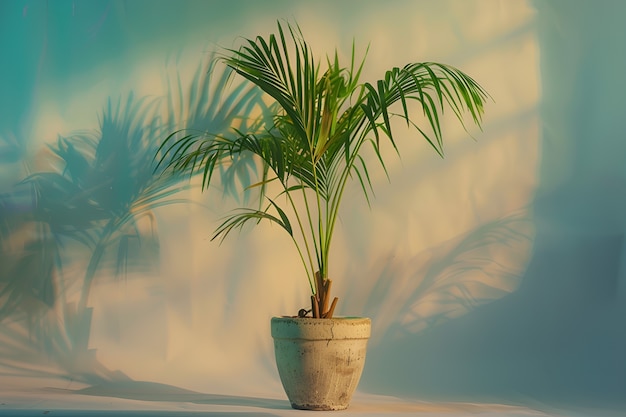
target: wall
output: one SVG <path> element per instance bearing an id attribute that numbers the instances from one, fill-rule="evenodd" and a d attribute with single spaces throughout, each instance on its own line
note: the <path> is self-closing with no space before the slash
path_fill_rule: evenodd
<path id="1" fill-rule="evenodd" d="M 387 149 L 390 183 L 382 171 L 372 171 L 376 198 L 369 210 L 356 185 L 347 191 L 331 269 L 342 314 L 371 316 L 375 327 L 361 390 L 409 397 L 555 403 L 617 401 L 624 388 L 624 335 L 618 319 L 623 312 L 622 223 L 622 128 L 619 122 L 621 51 L 610 43 L 622 34 L 615 20 L 623 6 L 617 2 L 592 10 L 592 2 L 462 1 L 393 1 L 393 7 L 373 1 L 316 2 L 190 1 L 1 1 L 0 48 L 7 64 L 0 68 L 4 94 L 0 98 L 0 181 L 2 196 L 2 347 L 0 376 L 14 384 L 68 387 L 102 392 L 142 381 L 218 394 L 241 393 L 270 396 L 281 390 L 274 367 L 268 325 L 270 316 L 294 313 L 306 303 L 308 284 L 287 238 L 266 224 L 230 238 L 220 246 L 209 239 L 222 214 L 238 202 L 215 189 L 203 194 L 193 183 L 167 181 L 152 174 L 152 156 L 167 133 L 184 126 L 227 131 L 236 118 L 212 117 L 235 87 L 220 78 L 220 67 L 209 77 L 205 76 L 210 52 L 240 44 L 240 39 L 274 31 L 276 18 L 297 20 L 319 57 L 336 49 L 342 58 L 348 58 L 354 38 L 359 52 L 369 51 L 364 80 L 376 80 L 386 69 L 414 61 L 442 61 L 469 72 L 494 98 L 487 106 L 483 131 L 470 130 L 475 142 L 456 123 L 445 121 L 446 158 L 441 161 L 413 131 L 400 135 L 401 159 Z"/>

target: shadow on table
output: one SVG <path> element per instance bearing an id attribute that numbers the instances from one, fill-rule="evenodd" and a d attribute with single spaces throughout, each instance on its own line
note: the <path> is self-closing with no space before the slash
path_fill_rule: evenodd
<path id="1" fill-rule="evenodd" d="M 196 416 L 200 417 L 213 416 L 223 416 L 226 414 L 229 416 L 244 417 L 267 416 L 271 417 L 276 415 L 267 413 L 249 412 L 230 412 L 182 411 L 165 411 L 143 410 L 126 411 L 112 410 L 54 410 L 53 415 L 57 417 L 105 417 L 109 416 L 124 417 L 185 417 Z M 10 410 L 11 416 L 18 417 L 31 417 L 45 415 L 53 411 L 31 410 Z"/>
<path id="2" fill-rule="evenodd" d="M 280 410 L 291 409 L 289 402 L 285 400 L 229 395 L 209 394 L 201 393 L 165 384 L 142 381 L 116 381 L 112 382 L 106 382 L 71 392 L 75 394 L 146 401 L 163 402 L 184 402 L 198 404 L 203 404 L 253 407 Z M 239 415 L 246 415 L 249 413 L 233 413 Z"/>

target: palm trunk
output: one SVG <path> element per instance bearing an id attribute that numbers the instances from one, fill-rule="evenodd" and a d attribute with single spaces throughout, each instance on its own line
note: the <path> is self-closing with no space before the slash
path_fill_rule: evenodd
<path id="1" fill-rule="evenodd" d="M 332 285 L 332 281 L 322 276 L 322 275 L 319 271 L 315 273 L 315 281 L 316 293 L 311 296 L 312 308 L 312 314 L 314 318 L 332 318 L 338 299 L 339 298 L 335 297 L 329 307 L 330 296 L 330 292 Z"/>

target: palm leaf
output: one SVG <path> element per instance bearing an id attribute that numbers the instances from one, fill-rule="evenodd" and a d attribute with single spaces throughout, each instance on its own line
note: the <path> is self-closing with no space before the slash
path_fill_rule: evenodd
<path id="1" fill-rule="evenodd" d="M 337 51 L 326 58 L 326 68 L 322 69 L 298 26 L 279 22 L 277 33 L 244 40 L 240 49 L 224 49 L 219 59 L 235 73 L 262 91 L 273 102 L 267 109 L 272 114 L 252 129 L 232 128 L 233 136 L 226 137 L 215 132 L 174 134 L 167 138 L 160 151 L 165 168 L 187 173 L 202 170 L 204 190 L 211 183 L 215 171 L 231 164 L 237 155 L 252 155 L 258 162 L 257 181 L 247 189 L 258 189 L 262 202 L 267 197 L 271 203 L 263 209 L 242 209 L 224 220 L 214 234 L 223 238 L 235 228 L 239 228 L 251 220 L 268 220 L 279 225 L 291 235 L 303 261 L 313 291 L 315 262 L 322 278 L 327 278 L 329 249 L 343 194 L 350 178 L 356 178 L 368 204 L 373 191 L 368 164 L 362 154 L 364 144 L 371 146 L 383 170 L 387 173 L 380 146 L 384 138 L 399 153 L 393 130 L 394 119 L 399 119 L 416 130 L 440 156 L 444 155 L 442 123 L 444 113 L 448 108 L 464 127 L 464 114 L 469 113 L 474 123 L 480 127 L 487 93 L 470 77 L 454 67 L 436 63 L 412 63 L 385 72 L 384 77 L 373 83 L 361 83 L 359 79 L 366 59 L 358 60 L 354 41 L 349 67 L 341 66 Z M 277 195 L 283 197 L 295 216 L 294 228 L 278 203 L 266 196 L 270 182 L 281 183 Z M 421 108 L 425 126 L 418 125 L 414 120 L 409 103 L 417 103 Z M 276 211 L 277 215 L 267 213 L 269 209 Z M 296 230 L 300 239 L 293 238 Z"/>
<path id="2" fill-rule="evenodd" d="M 271 202 L 273 207 L 277 209 L 279 214 L 279 218 L 264 211 L 244 208 L 237 210 L 237 212 L 232 215 L 227 217 L 219 227 L 216 230 L 211 240 L 213 240 L 220 236 L 221 236 L 220 242 L 234 229 L 237 228 L 241 229 L 246 223 L 252 220 L 259 222 L 262 220 L 267 220 L 277 224 L 286 231 L 291 236 L 293 236 L 292 229 L 288 219 L 283 210 L 278 207 L 275 203 Z"/>

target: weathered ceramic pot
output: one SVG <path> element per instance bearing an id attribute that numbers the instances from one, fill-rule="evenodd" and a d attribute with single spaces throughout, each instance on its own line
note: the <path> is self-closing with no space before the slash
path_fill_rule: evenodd
<path id="1" fill-rule="evenodd" d="M 311 410 L 339 410 L 346 409 L 357 386 L 364 367 L 367 343 L 371 332 L 371 321 L 367 318 L 341 318 L 323 319 L 288 317 L 274 317 L 271 321 L 271 330 L 274 343 L 277 368 L 284 388 L 293 408 Z"/>

